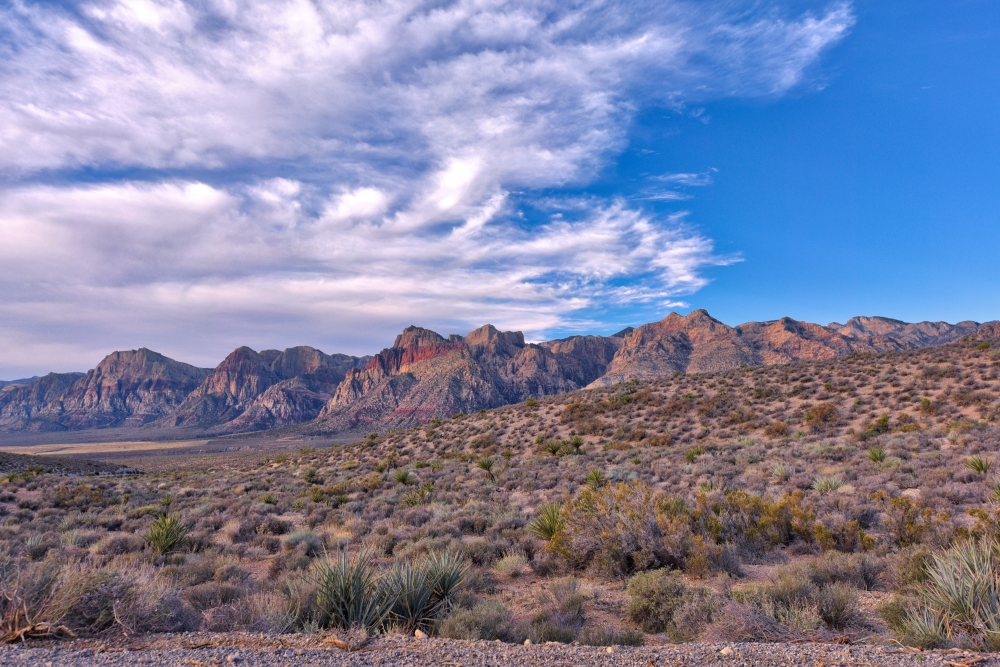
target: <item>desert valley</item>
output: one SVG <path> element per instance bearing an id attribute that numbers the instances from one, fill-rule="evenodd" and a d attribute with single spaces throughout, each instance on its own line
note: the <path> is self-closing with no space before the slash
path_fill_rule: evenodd
<path id="1" fill-rule="evenodd" d="M 906 323 L 875 317 L 822 326 L 787 319 L 730 327 L 699 310 L 607 336 L 580 336 L 530 345 L 521 334 L 486 326 L 459 337 L 410 326 L 374 357 L 333 356 L 305 346 L 280 351 L 238 348 L 215 369 L 195 368 L 145 349 L 113 353 L 87 374 L 52 374 L 0 390 L 4 453 L 0 455 L 0 549 L 6 562 L 1 617 L 7 641 L 46 638 L 31 655 L 69 658 L 95 650 L 111 664 L 139 648 L 189 661 L 237 659 L 294 664 L 370 664 L 375 658 L 486 664 L 474 641 L 501 641 L 508 661 L 582 660 L 642 664 L 725 664 L 730 654 L 772 665 L 816 656 L 827 664 L 910 664 L 913 646 L 934 664 L 976 664 L 971 652 L 998 647 L 998 589 L 989 576 L 991 539 L 1000 529 L 1000 489 L 995 466 L 1000 448 L 1000 323 Z"/>

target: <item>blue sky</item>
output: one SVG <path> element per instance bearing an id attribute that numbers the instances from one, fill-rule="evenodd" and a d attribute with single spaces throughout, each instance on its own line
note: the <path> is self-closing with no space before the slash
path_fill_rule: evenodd
<path id="1" fill-rule="evenodd" d="M 788 316 L 824 323 L 862 313 L 910 319 L 996 319 L 1000 233 L 996 160 L 1000 10 L 988 2 L 589 2 L 376 2 L 99 0 L 60 4 L 17 2 L 0 5 L 0 367 L 0 378 L 91 367 L 110 350 L 147 346 L 184 361 L 210 366 L 239 344 L 261 348 L 309 344 L 330 352 L 372 353 L 408 323 L 461 334 L 487 321 L 540 339 L 582 332 L 604 333 L 698 307 L 731 324 Z"/>

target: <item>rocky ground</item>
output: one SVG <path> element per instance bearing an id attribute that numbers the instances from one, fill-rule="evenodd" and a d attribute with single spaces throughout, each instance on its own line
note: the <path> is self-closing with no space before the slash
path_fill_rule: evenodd
<path id="1" fill-rule="evenodd" d="M 421 639 L 393 636 L 373 641 L 356 652 L 345 652 L 328 643 L 330 638 L 320 635 L 269 636 L 245 634 L 215 634 L 194 633 L 181 635 L 159 635 L 105 643 L 89 640 L 17 644 L 0 647 L 0 665 L 52 667 L 150 665 L 191 666 L 238 665 L 242 667 L 321 666 L 337 667 L 436 665 L 451 667 L 487 667 L 510 665 L 533 667 L 594 666 L 623 667 L 714 666 L 737 667 L 774 667 L 790 665 L 808 667 L 933 665 L 960 667 L 1000 665 L 1000 658 L 957 650 L 920 652 L 896 647 L 807 643 L 691 644 L 609 648 L 556 644 L 527 646 L 481 641 L 473 642 L 437 639 Z"/>

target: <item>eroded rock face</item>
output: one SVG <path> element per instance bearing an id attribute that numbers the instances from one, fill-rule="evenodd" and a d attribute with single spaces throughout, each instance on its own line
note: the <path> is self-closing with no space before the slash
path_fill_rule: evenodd
<path id="1" fill-rule="evenodd" d="M 499 406 L 539 396 L 573 390 L 584 386 L 603 373 L 621 340 L 595 336 L 581 336 L 538 345 L 526 345 L 522 332 L 504 332 L 491 325 L 485 325 L 463 336 L 451 335 L 447 339 L 429 330 L 410 327 L 397 337 L 393 347 L 384 349 L 361 370 L 349 373 L 319 416 L 316 426 L 318 430 L 332 431 L 403 427 L 458 413 Z"/>
<path id="2" fill-rule="evenodd" d="M 161 422 L 170 426 L 212 426 L 219 432 L 235 432 L 273 428 L 311 420 L 316 417 L 346 373 L 368 360 L 341 354 L 329 355 L 307 345 L 280 350 L 266 350 L 259 353 L 247 347 L 239 348 L 229 355 L 179 407 Z"/>
<path id="3" fill-rule="evenodd" d="M 58 420 L 63 413 L 62 396 L 79 380 L 85 376 L 81 373 L 50 373 L 29 384 L 4 387 L 0 392 L 0 429 L 11 431 L 50 431 L 67 430 Z"/>

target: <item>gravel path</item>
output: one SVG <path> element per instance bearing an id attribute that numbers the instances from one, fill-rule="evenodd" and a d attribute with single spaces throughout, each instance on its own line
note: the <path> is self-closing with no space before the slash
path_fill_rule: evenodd
<path id="1" fill-rule="evenodd" d="M 1000 657 L 961 651 L 939 651 L 917 652 L 890 647 L 807 643 L 797 644 L 690 644 L 631 648 L 623 647 L 605 648 L 555 644 L 535 646 L 510 645 L 497 642 L 474 642 L 396 637 L 375 640 L 359 651 L 347 654 L 315 636 L 284 636 L 187 634 L 137 638 L 105 644 L 87 640 L 67 642 L 40 642 L 0 647 L 0 665 L 43 667 L 162 665 L 173 667 L 207 667 L 219 665 L 246 667 L 343 667 L 394 666 L 493 667 L 512 665 L 531 667 L 671 667 L 692 666 L 759 667 L 827 667 L 902 666 L 981 667 L 1000 666 Z"/>

